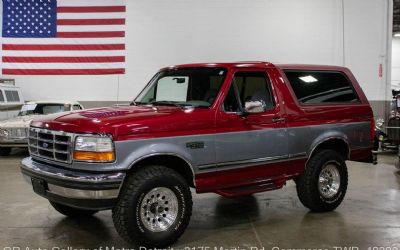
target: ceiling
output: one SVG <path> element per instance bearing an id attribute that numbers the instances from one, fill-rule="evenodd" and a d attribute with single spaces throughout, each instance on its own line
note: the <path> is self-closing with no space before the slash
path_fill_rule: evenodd
<path id="1" fill-rule="evenodd" d="M 393 33 L 398 32 L 400 32 L 400 0 L 393 0 L 394 4 L 393 11 Z"/>

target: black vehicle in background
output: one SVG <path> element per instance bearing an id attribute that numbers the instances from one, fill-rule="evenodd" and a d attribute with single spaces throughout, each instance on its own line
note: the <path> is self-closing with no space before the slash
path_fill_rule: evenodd
<path id="1" fill-rule="evenodd" d="M 400 149 L 399 151 L 400 143 L 400 90 L 392 90 L 393 100 L 392 98 L 390 109 L 390 114 L 388 119 L 387 126 L 384 126 L 385 122 L 383 118 L 378 118 L 375 123 L 375 136 L 373 152 L 374 156 L 374 163 L 376 163 L 376 158 L 377 154 L 386 153 L 399 153 L 399 162 L 400 160 Z M 395 166 L 400 167 L 400 163 Z"/>

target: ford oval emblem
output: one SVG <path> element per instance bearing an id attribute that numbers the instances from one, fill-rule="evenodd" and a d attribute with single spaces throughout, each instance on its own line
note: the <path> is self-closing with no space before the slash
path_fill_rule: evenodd
<path id="1" fill-rule="evenodd" d="M 48 148 L 49 144 L 47 143 L 43 143 L 43 145 L 41 145 L 45 148 Z"/>

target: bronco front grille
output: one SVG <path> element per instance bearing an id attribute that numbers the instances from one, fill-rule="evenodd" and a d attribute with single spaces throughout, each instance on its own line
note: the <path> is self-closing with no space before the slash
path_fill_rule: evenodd
<path id="1" fill-rule="evenodd" d="M 72 134 L 63 132 L 36 128 L 29 128 L 29 151 L 32 157 L 36 157 L 43 158 L 60 162 L 71 163 L 72 159 L 72 141 L 73 137 Z"/>
<path id="2" fill-rule="evenodd" d="M 7 133 L 6 139 L 23 139 L 27 137 L 27 133 L 28 129 L 26 128 L 7 128 L 5 129 Z"/>

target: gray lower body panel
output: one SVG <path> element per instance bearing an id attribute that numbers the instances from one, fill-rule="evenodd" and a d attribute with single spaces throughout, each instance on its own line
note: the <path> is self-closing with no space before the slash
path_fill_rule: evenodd
<path id="1" fill-rule="evenodd" d="M 24 159 L 22 162 L 21 170 L 25 180 L 31 185 L 36 193 L 52 201 L 76 208 L 100 210 L 105 209 L 112 208 L 115 204 L 118 197 L 119 191 L 125 176 L 124 172 L 98 173 L 92 173 L 66 169 L 35 161 L 29 157 Z"/>

